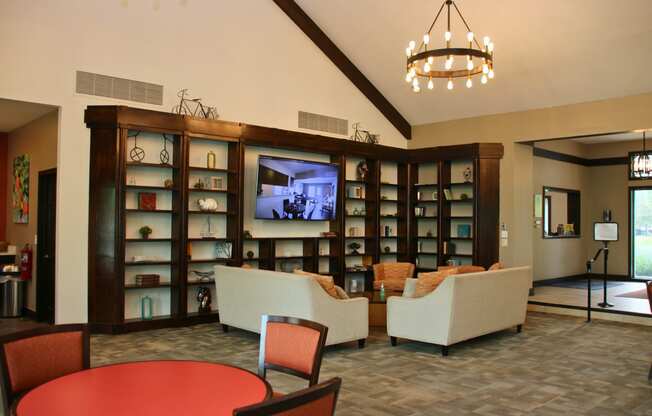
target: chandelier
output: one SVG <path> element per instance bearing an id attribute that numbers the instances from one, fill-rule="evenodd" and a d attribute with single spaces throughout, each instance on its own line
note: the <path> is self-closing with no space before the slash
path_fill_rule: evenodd
<path id="1" fill-rule="evenodd" d="M 646 150 L 646 133 L 647 132 L 643 131 L 643 150 L 640 152 L 634 152 L 630 154 L 630 176 L 635 179 L 652 178 L 652 161 L 650 157 L 650 152 Z"/>
<path id="2" fill-rule="evenodd" d="M 411 84 L 414 92 L 420 92 L 419 79 L 427 80 L 427 87 L 432 90 L 434 86 L 434 78 L 448 79 L 447 87 L 450 91 L 454 88 L 453 78 L 466 78 L 466 87 L 470 89 L 473 85 L 472 77 L 481 73 L 480 82 L 485 85 L 489 80 L 494 78 L 493 64 L 494 60 L 494 44 L 488 36 L 483 37 L 483 46 L 477 41 L 475 36 L 453 0 L 446 0 L 441 6 L 434 20 L 424 35 L 418 47 L 414 40 L 410 41 L 406 50 L 407 59 L 405 81 Z M 467 30 L 466 35 L 466 47 L 451 47 L 452 36 L 451 28 L 451 6 L 452 6 Z M 443 36 L 445 47 L 441 48 L 432 48 L 434 39 L 431 34 L 445 6 L 446 8 L 446 30 Z M 455 63 L 455 57 L 462 57 L 463 65 Z"/>

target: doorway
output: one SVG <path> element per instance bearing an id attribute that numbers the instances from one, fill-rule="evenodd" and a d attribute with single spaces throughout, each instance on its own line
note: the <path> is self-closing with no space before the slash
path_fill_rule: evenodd
<path id="1" fill-rule="evenodd" d="M 37 263 L 36 312 L 38 321 L 54 324 L 55 300 L 55 259 L 56 213 L 56 182 L 57 172 L 55 168 L 38 172 L 38 181 L 37 246 L 36 259 Z"/>
<path id="2" fill-rule="evenodd" d="M 648 279 L 652 278 L 652 187 L 630 187 L 630 259 L 630 275 L 634 278 L 644 278 Z"/>

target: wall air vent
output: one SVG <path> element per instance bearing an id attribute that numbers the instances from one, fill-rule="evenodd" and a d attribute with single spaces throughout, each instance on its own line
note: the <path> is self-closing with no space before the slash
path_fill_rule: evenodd
<path id="1" fill-rule="evenodd" d="M 348 136 L 348 120 L 301 111 L 298 111 L 298 126 L 299 128 L 312 130 L 331 133 L 341 135 Z"/>
<path id="2" fill-rule="evenodd" d="M 92 95 L 157 105 L 162 105 L 163 101 L 163 86 L 155 84 L 103 75 L 80 71 L 76 71 L 76 92 L 82 94 Z"/>

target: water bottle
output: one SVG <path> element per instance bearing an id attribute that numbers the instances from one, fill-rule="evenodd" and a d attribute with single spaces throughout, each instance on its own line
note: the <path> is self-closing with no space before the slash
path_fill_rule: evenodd
<path id="1" fill-rule="evenodd" d="M 141 298 L 141 318 L 144 320 L 151 320 L 153 315 L 153 302 L 152 298 L 146 295 Z"/>

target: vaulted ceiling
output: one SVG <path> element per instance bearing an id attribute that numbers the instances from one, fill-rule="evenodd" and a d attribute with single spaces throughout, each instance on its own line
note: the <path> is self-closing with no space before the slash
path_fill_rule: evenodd
<path id="1" fill-rule="evenodd" d="M 652 0 L 494 0 L 456 0 L 458 6 L 474 32 L 479 36 L 489 35 L 495 42 L 496 78 L 485 86 L 477 82 L 468 90 L 462 81 L 458 81 L 453 92 L 446 89 L 444 80 L 439 80 L 433 92 L 423 88 L 420 94 L 413 93 L 405 81 L 405 48 L 409 40 L 419 40 L 431 22 L 443 0 L 297 0 L 298 4 L 401 113 L 413 125 L 484 115 L 548 107 L 638 94 L 652 91 L 652 24 Z M 443 29 L 439 24 L 433 35 L 443 37 Z M 453 27 L 453 33 L 465 34 L 461 27 Z"/>

